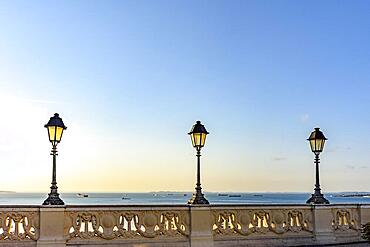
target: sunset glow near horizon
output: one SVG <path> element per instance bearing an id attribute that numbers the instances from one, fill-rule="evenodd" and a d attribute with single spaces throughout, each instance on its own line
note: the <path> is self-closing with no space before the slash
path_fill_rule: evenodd
<path id="1" fill-rule="evenodd" d="M 196 160 L 195 151 L 187 134 L 196 120 L 201 120 L 210 133 L 202 152 L 202 186 L 204 191 L 265 192 L 312 192 L 314 185 L 314 157 L 306 140 L 314 127 L 320 127 L 328 139 L 321 157 L 320 180 L 323 193 L 337 191 L 370 191 L 369 175 L 370 171 L 370 31 L 369 1 L 349 1 L 134 1 L 69 1 L 57 2 L 1 1 L 0 6 L 0 162 L 1 169 L 0 190 L 48 193 L 51 180 L 52 158 L 49 154 L 51 147 L 44 125 L 56 111 L 68 127 L 58 148 L 57 177 L 59 192 L 134 192 L 157 191 L 194 191 L 196 179 Z"/>

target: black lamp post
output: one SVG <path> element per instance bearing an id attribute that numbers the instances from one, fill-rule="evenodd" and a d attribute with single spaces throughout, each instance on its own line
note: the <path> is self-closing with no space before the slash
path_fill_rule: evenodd
<path id="1" fill-rule="evenodd" d="M 208 200 L 203 195 L 200 180 L 200 156 L 201 156 L 200 152 L 202 147 L 204 146 L 207 134 L 209 134 L 205 128 L 204 125 L 202 125 L 200 121 L 197 121 L 195 125 L 194 124 L 190 132 L 188 133 L 191 137 L 193 147 L 195 148 L 197 152 L 196 157 L 197 155 L 197 181 L 195 189 L 196 191 L 192 198 L 188 201 L 188 204 L 209 204 Z"/>
<path id="2" fill-rule="evenodd" d="M 306 203 L 313 204 L 329 204 L 328 200 L 324 198 L 324 196 L 321 192 L 319 180 L 319 164 L 320 162 L 319 155 L 323 150 L 325 142 L 327 139 L 324 135 L 319 129 L 320 128 L 315 128 L 315 129 L 311 134 L 307 140 L 310 142 L 310 146 L 312 151 L 315 155 L 316 175 L 316 181 L 315 185 L 314 194 L 312 194 L 311 198 L 308 199 Z"/>
<path id="3" fill-rule="evenodd" d="M 64 205 L 64 202 L 60 199 L 59 194 L 57 191 L 58 187 L 57 188 L 56 175 L 56 163 L 57 149 L 57 145 L 61 140 L 63 132 L 67 127 L 64 124 L 58 113 L 55 113 L 53 117 L 51 117 L 48 123 L 44 126 L 48 129 L 48 133 L 49 139 L 52 145 L 51 155 L 53 156 L 53 166 L 52 179 L 51 188 L 50 186 L 51 191 L 48 195 L 48 197 L 43 203 L 43 205 Z"/>

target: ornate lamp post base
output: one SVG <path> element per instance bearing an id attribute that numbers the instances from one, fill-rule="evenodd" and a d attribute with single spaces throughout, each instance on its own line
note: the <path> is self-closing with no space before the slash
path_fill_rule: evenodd
<path id="1" fill-rule="evenodd" d="M 326 198 L 325 199 L 323 194 L 312 194 L 311 198 L 308 199 L 306 203 L 309 204 L 330 204 L 328 200 Z"/>
<path id="2" fill-rule="evenodd" d="M 48 198 L 44 201 L 42 205 L 64 205 L 64 202 L 60 199 L 59 194 L 57 191 L 57 188 L 55 188 L 51 187 L 51 191 L 48 195 Z"/>
<path id="3" fill-rule="evenodd" d="M 59 198 L 59 194 L 55 195 L 49 194 L 49 196 L 43 203 L 43 205 L 64 205 L 64 202 Z"/>
<path id="4" fill-rule="evenodd" d="M 191 205 L 198 204 L 209 204 L 209 201 L 203 196 L 205 195 L 200 192 L 196 192 L 188 202 L 188 204 L 193 204 Z"/>

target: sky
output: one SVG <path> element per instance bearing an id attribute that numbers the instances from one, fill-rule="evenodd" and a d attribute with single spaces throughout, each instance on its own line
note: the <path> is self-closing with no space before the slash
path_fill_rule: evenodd
<path id="1" fill-rule="evenodd" d="M 58 147 L 57 168 L 57 181 L 60 192 L 135 192 L 158 191 L 193 191 L 196 180 L 196 162 L 195 151 L 187 134 L 196 120 L 201 120 L 210 133 L 202 153 L 201 174 L 204 191 L 267 192 L 312 192 L 314 185 L 314 157 L 306 140 L 314 127 L 320 127 L 328 139 L 324 151 L 321 155 L 320 180 L 323 192 L 348 191 L 370 191 L 370 113 L 370 2 L 365 0 L 341 1 L 276 1 L 270 0 L 216 1 L 32 1 L 2 0 L 0 4 L 0 169 L 0 189 L 21 192 L 48 192 L 51 180 L 52 166 L 51 148 L 44 125 L 55 112 L 59 113 L 67 128 Z"/>

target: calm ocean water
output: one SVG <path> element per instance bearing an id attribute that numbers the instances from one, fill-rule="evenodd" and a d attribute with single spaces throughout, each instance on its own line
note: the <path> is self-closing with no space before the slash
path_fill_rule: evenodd
<path id="1" fill-rule="evenodd" d="M 148 193 L 86 193 L 89 197 L 84 197 L 75 193 L 62 193 L 61 197 L 67 205 L 97 205 L 101 204 L 110 205 L 155 204 L 169 204 L 184 205 L 193 194 L 189 192 L 152 192 Z M 205 193 L 206 198 L 213 204 L 304 204 L 311 194 L 305 193 Z M 0 205 L 40 205 L 47 196 L 47 193 L 0 193 Z M 333 204 L 337 203 L 366 204 L 370 204 L 370 197 L 341 197 L 342 194 L 354 194 L 352 193 L 328 193 L 324 195 Z"/>

